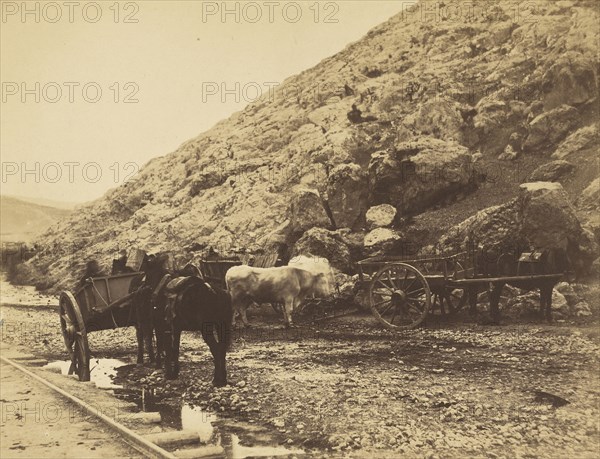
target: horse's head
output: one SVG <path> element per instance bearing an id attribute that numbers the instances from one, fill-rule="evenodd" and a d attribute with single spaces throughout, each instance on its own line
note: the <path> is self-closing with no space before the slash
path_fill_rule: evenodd
<path id="1" fill-rule="evenodd" d="M 169 273 L 168 260 L 169 262 L 169 255 L 165 253 L 160 253 L 156 254 L 151 254 L 144 257 L 140 270 L 145 273 L 146 285 L 152 288 L 156 287 L 164 276 Z"/>

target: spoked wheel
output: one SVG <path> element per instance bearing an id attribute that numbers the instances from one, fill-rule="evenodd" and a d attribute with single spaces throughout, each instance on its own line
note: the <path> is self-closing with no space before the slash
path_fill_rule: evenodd
<path id="1" fill-rule="evenodd" d="M 69 292 L 62 292 L 59 300 L 61 329 L 66 347 L 70 357 L 71 363 L 68 374 L 77 374 L 80 381 L 90 381 L 90 353 L 85 325 L 81 311 L 77 302 L 73 295 Z"/>
<path id="2" fill-rule="evenodd" d="M 382 268 L 375 275 L 370 283 L 369 298 L 369 306 L 376 319 L 385 327 L 391 330 L 404 330 L 416 328 L 424 321 L 430 309 L 431 303 L 431 293 L 427 280 L 417 269 L 410 265 L 399 263 Z"/>

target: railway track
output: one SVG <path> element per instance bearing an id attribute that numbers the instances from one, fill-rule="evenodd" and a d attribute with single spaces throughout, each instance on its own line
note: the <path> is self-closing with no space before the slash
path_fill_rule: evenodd
<path id="1" fill-rule="evenodd" d="M 139 421 L 139 425 L 146 425 L 149 421 L 153 423 L 160 420 L 160 413 L 130 413 L 126 415 L 117 412 L 113 417 L 102 412 L 95 406 L 83 400 L 79 397 L 58 386 L 26 366 L 27 362 L 30 366 L 41 363 L 36 357 L 22 356 L 9 358 L 2 354 L 0 361 L 13 367 L 23 373 L 29 378 L 34 379 L 73 404 L 84 413 L 103 423 L 114 432 L 127 444 L 146 457 L 160 459 L 169 459 L 222 458 L 226 456 L 222 446 L 208 445 L 201 445 L 198 433 L 190 430 L 178 431 L 171 431 L 156 433 L 140 433 L 124 425 L 120 420 Z"/>

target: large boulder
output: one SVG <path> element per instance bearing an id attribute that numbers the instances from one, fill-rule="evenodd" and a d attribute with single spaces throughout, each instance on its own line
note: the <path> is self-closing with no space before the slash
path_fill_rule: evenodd
<path id="1" fill-rule="evenodd" d="M 590 185 L 583 190 L 579 199 L 578 203 L 580 207 L 588 209 L 597 209 L 599 205 L 600 199 L 600 178 L 596 178 L 595 180 L 590 183 Z"/>
<path id="2" fill-rule="evenodd" d="M 583 55 L 570 52 L 561 55 L 556 61 L 545 73 L 542 78 L 542 85 L 544 108 L 549 110 L 564 104 L 576 106 L 592 100 L 598 96 L 598 84 L 596 72 L 596 64 L 594 60 L 586 59 Z"/>
<path id="3" fill-rule="evenodd" d="M 551 151 L 556 144 L 565 138 L 568 133 L 579 123 L 579 115 L 577 109 L 568 105 L 562 105 L 547 112 L 540 114 L 531 121 L 529 127 L 529 132 L 523 144 L 523 150 L 528 151 Z"/>
<path id="4" fill-rule="evenodd" d="M 583 224 L 584 228 L 591 232 L 593 234 L 595 242 L 600 245 L 600 214 L 596 211 L 592 211 L 588 215 L 584 215 L 585 221 Z"/>
<path id="5" fill-rule="evenodd" d="M 353 268 L 349 249 L 338 233 L 321 228 L 312 228 L 305 232 L 303 236 L 298 240 L 294 246 L 292 253 L 292 257 L 303 255 L 306 256 L 321 257 L 329 260 L 331 266 L 343 272 L 348 273 L 352 272 Z"/>
<path id="6" fill-rule="evenodd" d="M 330 228 L 332 225 L 323 205 L 322 198 L 316 190 L 311 190 L 305 189 L 295 192 L 291 200 L 289 212 L 290 228 L 293 233 L 302 233 L 307 230 L 314 227 L 319 227 Z"/>
<path id="7" fill-rule="evenodd" d="M 571 134 L 562 142 L 560 144 L 551 156 L 552 158 L 559 159 L 563 159 L 569 155 L 595 146 L 598 136 L 597 126 L 592 125 L 581 128 Z"/>
<path id="8" fill-rule="evenodd" d="M 372 156 L 369 166 L 369 199 L 371 204 L 391 204 L 402 214 L 415 214 L 469 189 L 473 186 L 474 180 L 472 164 L 472 156 L 466 148 L 459 144 L 426 137 L 412 142 L 402 142 L 392 151 L 378 152 Z"/>
<path id="9" fill-rule="evenodd" d="M 583 229 L 565 191 L 559 183 L 551 182 L 522 183 L 519 196 L 505 204 L 484 209 L 451 229 L 440 239 L 439 248 L 447 250 L 462 251 L 472 242 L 490 261 L 505 253 L 519 253 L 527 250 L 531 247 L 542 248 L 556 248 L 565 249 L 570 260 L 576 270 L 583 273 L 588 270 L 597 249 L 588 232 Z"/>
<path id="10" fill-rule="evenodd" d="M 557 160 L 544 164 L 533 171 L 528 178 L 529 183 L 530 182 L 542 181 L 551 182 L 557 181 L 574 170 L 575 166 L 570 162 L 563 160 Z"/>
<path id="11" fill-rule="evenodd" d="M 402 239 L 400 235 L 394 230 L 387 228 L 376 228 L 370 232 L 365 236 L 364 243 L 365 252 L 370 256 L 386 255 L 395 252 L 400 244 Z"/>
<path id="12" fill-rule="evenodd" d="M 421 134 L 430 136 L 444 140 L 461 142 L 462 138 L 462 130 L 464 123 L 458 104 L 454 101 L 447 99 L 441 99 L 435 98 L 421 104 L 415 113 L 406 117 L 403 123 Z"/>
<path id="13" fill-rule="evenodd" d="M 482 151 L 494 154 L 499 154 L 503 152 L 511 140 L 511 136 L 514 138 L 520 138 L 525 132 L 526 111 L 527 107 L 523 102 L 514 100 L 505 101 L 501 99 L 502 95 L 494 93 L 484 97 L 478 102 L 475 108 L 476 114 L 473 119 L 473 124 L 478 137 L 480 141 L 480 147 Z M 521 146 L 517 141 L 511 146 L 511 150 L 519 151 Z"/>
<path id="14" fill-rule="evenodd" d="M 555 290 L 562 294 L 566 300 L 569 306 L 572 307 L 581 301 L 583 299 L 576 293 L 571 284 L 567 282 L 560 282 L 555 286 Z"/>
<path id="15" fill-rule="evenodd" d="M 368 207 L 367 202 L 368 195 L 367 180 L 367 174 L 358 164 L 351 163 L 349 164 L 341 164 L 335 167 L 329 175 L 327 186 L 327 200 L 335 225 L 339 228 L 344 227 L 354 229 L 358 229 L 363 225 L 365 213 Z"/>
<path id="16" fill-rule="evenodd" d="M 371 207 L 366 214 L 366 218 L 367 228 L 372 229 L 386 227 L 392 225 L 397 214 L 396 208 L 388 204 L 382 204 L 377 206 Z"/>

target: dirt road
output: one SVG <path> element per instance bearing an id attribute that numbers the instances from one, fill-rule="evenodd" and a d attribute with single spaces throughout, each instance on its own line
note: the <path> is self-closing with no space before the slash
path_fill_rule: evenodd
<path id="1" fill-rule="evenodd" d="M 126 458 L 138 458 L 140 454 L 115 438 L 114 432 L 109 430 L 100 422 L 85 414 L 73 404 L 63 399 L 47 387 L 23 374 L 13 367 L 3 362 L 0 365 L 0 403 L 1 409 L 0 458 L 98 458 L 103 457 Z"/>
<path id="2" fill-rule="evenodd" d="M 451 321 L 430 321 L 425 328 L 397 335 L 385 331 L 368 315 L 351 316 L 317 324 L 303 323 L 298 329 L 286 331 L 273 311 L 268 307 L 252 312 L 253 329 L 237 332 L 228 361 L 230 385 L 216 390 L 210 383 L 213 371 L 211 357 L 202 339 L 189 332 L 182 337 L 182 370 L 178 381 L 165 383 L 162 371 L 149 366 L 128 365 L 116 370 L 117 395 L 148 409 L 161 411 L 164 421 L 177 428 L 209 428 L 209 436 L 235 433 L 236 447 L 269 444 L 305 452 L 308 457 L 436 457 L 453 458 L 476 457 L 575 457 L 596 457 L 599 449 L 600 385 L 598 380 L 600 359 L 598 319 L 552 324 L 508 322 L 505 326 L 482 326 L 462 315 Z M 2 340 L 27 347 L 31 352 L 49 359 L 65 359 L 56 310 L 4 306 L 0 309 L 3 318 Z M 133 364 L 135 351 L 134 328 L 90 333 L 93 358 L 110 358 Z M 189 415 L 202 413 L 202 423 L 195 426 Z M 230 457 L 244 457 L 239 451 Z"/>

